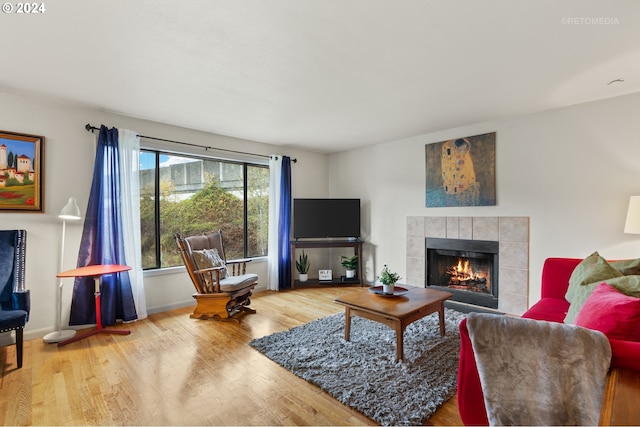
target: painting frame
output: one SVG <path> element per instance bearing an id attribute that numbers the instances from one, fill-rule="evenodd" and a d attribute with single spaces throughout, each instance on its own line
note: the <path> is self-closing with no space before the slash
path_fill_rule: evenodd
<path id="1" fill-rule="evenodd" d="M 45 136 L 0 130 L 0 212 L 25 212 L 44 213 L 44 154 Z"/>
<path id="2" fill-rule="evenodd" d="M 496 179 L 495 175 L 496 163 L 496 131 L 477 135 L 454 138 L 448 140 L 425 145 L 425 204 L 426 208 L 435 207 L 460 207 L 483 206 L 496 206 Z"/>

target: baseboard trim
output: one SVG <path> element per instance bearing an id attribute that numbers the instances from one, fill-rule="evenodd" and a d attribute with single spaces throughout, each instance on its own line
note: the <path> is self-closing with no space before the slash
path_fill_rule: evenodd
<path id="1" fill-rule="evenodd" d="M 154 314 L 158 313 L 172 310 L 196 305 L 194 298 L 189 300 L 181 301 L 175 303 L 164 305 L 152 307 L 147 307 L 147 314 Z"/>

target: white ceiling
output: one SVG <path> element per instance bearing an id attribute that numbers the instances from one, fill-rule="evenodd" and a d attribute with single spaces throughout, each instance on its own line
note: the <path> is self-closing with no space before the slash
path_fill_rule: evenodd
<path id="1" fill-rule="evenodd" d="M 323 152 L 333 152 L 400 139 L 452 127 L 530 113 L 640 91 L 640 1 L 634 0 L 269 0 L 46 0 L 44 14 L 0 14 L 0 91 L 39 94 L 131 116 L 247 139 Z M 625 82 L 607 84 L 617 78 Z"/>

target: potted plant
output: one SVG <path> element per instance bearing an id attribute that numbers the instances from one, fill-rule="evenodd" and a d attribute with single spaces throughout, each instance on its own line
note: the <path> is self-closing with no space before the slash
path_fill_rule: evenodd
<path id="1" fill-rule="evenodd" d="M 299 274 L 299 282 L 306 282 L 308 279 L 308 272 L 310 267 L 310 263 L 306 254 L 302 251 L 301 255 L 299 256 L 299 260 L 296 261 L 296 268 Z"/>
<path id="2" fill-rule="evenodd" d="M 346 278 L 354 278 L 358 264 L 358 259 L 357 255 L 353 255 L 352 257 L 341 256 L 342 262 L 341 260 L 341 265 L 345 268 L 346 272 Z"/>
<path id="3" fill-rule="evenodd" d="M 385 264 L 381 273 L 378 279 L 383 285 L 383 292 L 386 294 L 394 294 L 394 286 L 396 282 L 400 279 L 400 276 L 396 273 L 389 270 L 386 264 Z"/>

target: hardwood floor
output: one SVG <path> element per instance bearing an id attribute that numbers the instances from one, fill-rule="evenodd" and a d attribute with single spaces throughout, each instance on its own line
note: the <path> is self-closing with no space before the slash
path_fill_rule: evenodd
<path id="1" fill-rule="evenodd" d="M 61 348 L 38 339 L 24 342 L 24 367 L 17 369 L 14 346 L 0 348 L 0 423 L 4 425 L 376 425 L 373 421 L 337 401 L 325 392 L 290 373 L 246 345 L 252 339 L 287 329 L 344 310 L 332 300 L 350 289 L 343 288 L 313 288 L 282 292 L 261 292 L 252 297 L 252 305 L 259 313 L 244 316 L 239 323 L 189 319 L 190 307 L 151 315 L 147 319 L 126 325 L 132 335 L 97 335 Z M 429 425 L 461 425 L 454 397 L 427 421 Z"/>

